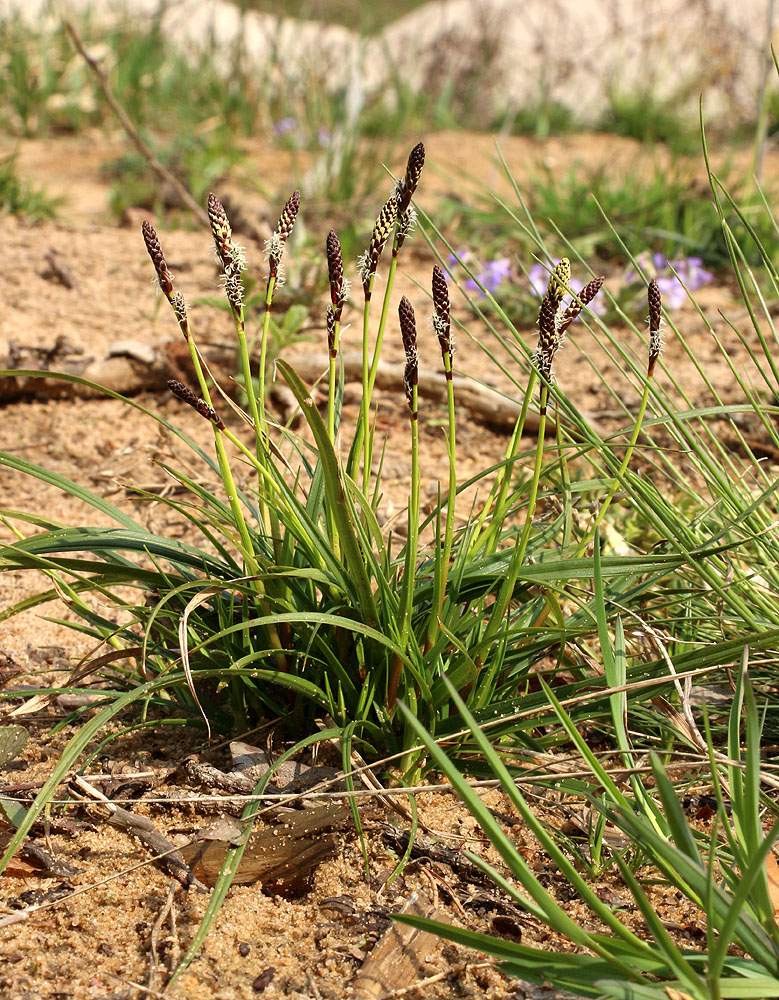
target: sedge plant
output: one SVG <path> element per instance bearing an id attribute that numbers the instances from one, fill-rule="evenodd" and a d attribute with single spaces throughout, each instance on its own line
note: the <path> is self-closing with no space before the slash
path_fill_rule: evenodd
<path id="1" fill-rule="evenodd" d="M 758 465 L 747 477 L 712 422 L 723 419 L 738 432 L 734 411 L 721 401 L 699 413 L 661 359 L 647 381 L 647 364 L 605 325 L 597 328 L 602 345 L 633 378 L 641 402 L 637 419 L 602 372 L 593 372 L 625 418 L 625 428 L 609 435 L 579 411 L 551 370 L 565 333 L 604 287 L 597 275 L 571 297 L 574 250 L 551 271 L 538 322 L 538 349 L 532 351 L 490 291 L 469 301 L 487 331 L 478 346 L 490 353 L 490 334 L 508 356 L 493 358 L 514 383 L 520 411 L 503 460 L 464 481 L 458 476 L 455 427 L 459 381 L 452 336 L 459 323 L 442 265 L 432 273 L 433 333 L 425 336 L 415 320 L 421 305 L 402 301 L 395 330 L 391 283 L 414 220 L 412 197 L 422 176 L 425 148 L 417 146 L 381 210 L 358 268 L 362 290 L 362 400 L 356 427 L 341 420 L 340 330 L 347 305 L 346 268 L 335 233 L 327 241 L 330 299 L 325 413 L 320 414 L 311 389 L 282 358 L 275 365 L 301 407 L 305 433 L 275 426 L 266 396 L 267 336 L 254 357 L 245 338 L 241 276 L 246 263 L 219 198 L 208 199 L 209 217 L 236 333 L 247 412 L 231 413 L 202 360 L 190 311 L 173 279 L 156 232 L 147 224 L 142 232 L 161 288 L 188 347 L 198 387 L 171 384 L 173 395 L 196 408 L 212 431 L 210 452 L 152 409 L 146 411 L 202 465 L 202 479 L 166 463 L 163 469 L 183 486 L 186 498 L 156 497 L 189 526 L 185 539 L 166 539 L 99 495 L 22 457 L 3 453 L 0 463 L 81 498 L 113 522 L 113 527 L 65 526 L 13 510 L 1 515 L 18 540 L 0 550 L 0 569 L 46 573 L 52 588 L 4 611 L 4 618 L 57 596 L 81 619 L 76 627 L 112 652 L 99 666 L 104 707 L 76 736 L 21 826 L 14 847 L 98 728 L 127 710 L 227 733 L 272 716 L 290 731 L 312 733 L 321 718 L 342 740 L 346 765 L 356 742 L 367 759 L 398 753 L 407 774 L 425 765 L 414 729 L 395 707 L 399 698 L 433 737 L 448 739 L 452 755 L 474 748 L 474 735 L 462 731 L 459 702 L 516 752 L 537 753 L 571 739 L 559 720 L 540 731 L 536 720 L 547 704 L 537 676 L 553 681 L 558 699 L 572 699 L 571 720 L 614 728 L 606 677 L 592 668 L 602 644 L 590 546 L 617 506 L 618 490 L 630 496 L 634 521 L 651 542 L 627 553 L 599 552 L 604 599 L 669 639 L 650 657 L 628 658 L 629 710 L 650 739 L 665 740 L 669 725 L 651 698 L 676 696 L 673 675 L 725 670 L 748 640 L 761 684 L 779 639 L 779 616 L 770 589 L 779 586 L 779 553 L 770 527 L 777 486 Z M 374 468 L 376 445 L 374 388 L 381 340 L 394 331 L 405 347 L 411 480 L 406 535 L 399 545 L 381 524 L 381 462 Z M 426 402 L 416 359 L 438 339 L 446 381 L 447 482 L 431 512 L 420 513 Z M 293 194 L 269 243 L 263 330 L 268 330 L 285 246 L 301 204 Z M 735 210 L 712 175 L 721 205 L 724 239 L 747 292 L 750 276 L 727 220 Z M 769 358 L 778 337 L 759 298 L 749 312 Z M 374 331 L 371 302 L 386 247 L 392 247 L 384 300 Z M 546 260 L 552 256 L 526 216 L 521 207 L 505 209 Z M 465 490 L 474 488 L 487 498 L 462 522 L 456 509 Z M 745 384 L 748 409 L 777 440 L 760 397 Z M 426 235 L 440 248 L 441 265 L 452 244 L 423 216 Z M 479 756 L 464 755 L 468 769 L 479 771 Z M 627 317 L 638 345 L 647 335 Z M 530 409 L 537 413 L 536 430 L 526 434 Z M 120 625 L 105 610 L 106 602 L 121 614 Z M 651 474 L 630 468 L 639 457 Z"/>

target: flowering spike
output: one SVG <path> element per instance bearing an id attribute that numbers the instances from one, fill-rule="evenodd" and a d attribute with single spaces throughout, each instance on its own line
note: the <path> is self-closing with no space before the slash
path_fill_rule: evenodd
<path id="1" fill-rule="evenodd" d="M 413 389 L 418 383 L 418 366 L 417 335 L 414 310 L 408 298 L 403 296 L 400 301 L 398 309 L 401 334 L 406 358 L 404 374 L 404 385 L 412 420 L 418 419 L 414 403 L 414 396 Z"/>
<path id="2" fill-rule="evenodd" d="M 347 285 L 344 277 L 342 253 L 340 242 L 335 232 L 331 230 L 327 236 L 326 249 L 331 299 L 335 322 L 339 322 L 346 297 Z"/>
<path id="3" fill-rule="evenodd" d="M 142 226 L 142 232 L 146 247 L 154 266 L 161 289 L 170 302 L 173 292 L 172 276 L 169 271 L 156 231 L 148 221 L 143 221 Z"/>
<path id="4" fill-rule="evenodd" d="M 550 276 L 546 292 L 541 304 L 538 320 L 539 336 L 536 354 L 536 364 L 540 375 L 546 382 L 550 379 L 553 359 L 562 339 L 562 325 L 564 314 L 561 303 L 566 291 L 565 286 L 570 284 L 570 261 L 566 258 L 562 258 L 555 267 Z"/>
<path id="5" fill-rule="evenodd" d="M 375 274 L 383 250 L 397 217 L 398 204 L 396 194 L 393 192 L 385 203 L 380 212 L 373 229 L 368 250 L 363 254 L 358 262 L 358 267 L 360 271 L 366 300 L 370 300 L 371 292 L 371 281 Z"/>
<path id="6" fill-rule="evenodd" d="M 214 194 L 210 193 L 208 197 L 208 216 L 218 256 L 225 267 L 232 256 L 233 248 L 231 227 L 222 203 Z"/>
<path id="7" fill-rule="evenodd" d="M 398 183 L 396 191 L 398 203 L 398 213 L 401 217 L 408 208 L 419 181 L 425 160 L 425 146 L 420 142 L 414 147 L 409 155 L 404 178 Z"/>
<path id="8" fill-rule="evenodd" d="M 570 325 L 581 313 L 583 308 L 593 300 L 600 290 L 605 280 L 605 276 L 600 276 L 593 279 L 586 285 L 582 289 L 578 295 L 579 301 L 573 301 L 566 309 L 561 318 L 558 331 L 559 334 L 564 333 Z"/>
<path id="9" fill-rule="evenodd" d="M 241 248 L 234 243 L 230 224 L 222 203 L 213 193 L 208 196 L 208 215 L 215 244 L 216 252 L 223 268 L 223 278 L 226 296 L 231 307 L 236 315 L 241 313 L 243 306 L 243 288 L 241 274 L 246 265 Z"/>
<path id="10" fill-rule="evenodd" d="M 546 296 L 554 301 L 555 306 L 559 305 L 566 293 L 566 288 L 570 283 L 571 271 L 570 266 L 570 262 L 568 258 L 561 258 L 550 275 L 546 293 Z"/>
<path id="11" fill-rule="evenodd" d="M 225 430 L 225 424 L 217 414 L 214 409 L 210 406 L 202 399 L 198 397 L 194 391 L 183 383 L 174 379 L 170 379 L 167 383 L 169 389 L 175 396 L 194 408 L 200 415 L 214 423 L 221 430 Z"/>
<path id="12" fill-rule="evenodd" d="M 434 308 L 433 324 L 441 349 L 446 378 L 452 380 L 452 366 L 454 347 L 450 326 L 450 307 L 447 282 L 443 270 L 437 265 L 433 267 L 432 282 L 432 293 Z"/>
<path id="13" fill-rule="evenodd" d="M 662 317 L 662 297 L 657 281 L 653 278 L 648 285 L 649 322 L 650 340 L 649 347 L 648 376 L 652 377 L 656 363 L 663 347 L 662 337 L 660 332 Z"/>
<path id="14" fill-rule="evenodd" d="M 300 191 L 296 189 L 286 202 L 275 231 L 282 243 L 286 243 L 291 234 L 299 211 L 301 198 Z"/>
<path id="15" fill-rule="evenodd" d="M 271 278 L 278 278 L 281 264 L 281 260 L 285 245 L 291 235 L 300 207 L 300 190 L 295 190 L 285 204 L 275 230 L 266 244 L 266 252 L 268 256 L 269 272 Z"/>

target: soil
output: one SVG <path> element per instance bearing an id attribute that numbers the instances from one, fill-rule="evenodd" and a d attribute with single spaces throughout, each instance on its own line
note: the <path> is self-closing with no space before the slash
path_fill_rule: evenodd
<path id="1" fill-rule="evenodd" d="M 447 918 L 484 932 L 497 926 L 540 948 L 566 947 L 528 917 L 505 911 L 496 925 L 495 902 L 478 898 L 479 888 L 428 862 L 415 862 L 390 887 L 383 884 L 396 859 L 381 830 L 392 816 L 375 804 L 364 811 L 372 882 L 366 881 L 359 841 L 352 832 L 339 832 L 337 853 L 318 868 L 302 897 L 285 899 L 256 885 L 233 888 L 199 957 L 166 995 L 174 998 L 341 997 L 393 912 L 416 890 L 437 899 Z M 165 986 L 167 966 L 185 951 L 208 897 L 180 891 L 174 897 L 175 929 L 164 928 L 162 947 L 152 948 L 150 933 L 168 893 L 170 878 L 148 862 L 149 853 L 130 836 L 77 812 L 78 825 L 36 830 L 36 843 L 83 871 L 65 879 L 32 870 L 4 876 L 0 885 L 6 908 L 52 899 L 52 905 L 21 923 L 0 928 L 0 992 L 9 998 L 154 996 Z M 68 198 L 60 222 L 34 225 L 15 218 L 2 219 L 0 356 L 52 346 L 59 337 L 72 355 L 102 357 L 116 340 L 130 339 L 153 347 L 176 337 L 175 321 L 153 286 L 151 267 L 138 229 L 110 225 L 101 166 L 118 145 L 98 135 L 47 142 L 23 141 L 18 165 L 29 178 Z M 208 450 L 211 430 L 197 414 L 161 392 L 134 397 L 140 409 L 112 399 L 30 398 L 2 406 L 0 447 L 86 486 L 165 534 L 180 536 L 186 529 L 167 508 L 138 502 L 129 486 L 158 490 L 171 486 L 159 462 L 186 463 L 173 438 L 141 408 L 164 415 Z M 157 776 L 138 786 L 133 809 L 148 816 L 173 839 L 214 819 L 203 806 L 142 804 L 166 787 L 185 784 L 169 770 L 194 753 L 225 768 L 226 749 L 203 748 L 201 736 L 170 738 L 164 731 L 130 734 L 109 745 L 104 772 L 152 771 Z M 91 647 L 90 640 L 46 617 L 68 618 L 67 609 L 56 602 L 2 622 L 0 665 L 23 670 L 11 684 L 57 685 Z M 740 401 L 740 392 L 713 336 L 693 307 L 676 312 L 677 336 L 668 331 L 666 361 L 693 406 L 712 402 L 711 393 L 683 347 L 690 350 L 725 403 Z M 491 138 L 444 134 L 429 137 L 422 206 L 431 210 L 442 193 L 463 193 L 460 170 L 502 189 Z M 442 976 L 424 988 L 425 997 L 554 997 L 551 992 L 517 984 L 465 951 L 448 945 L 435 949 L 418 978 Z M 614 368 L 612 384 L 629 399 L 635 391 L 583 327 L 572 331 L 558 376 L 578 406 L 619 427 L 621 420 L 593 369 Z M 507 139 L 502 152 L 520 177 L 538 158 L 561 170 L 576 157 L 622 170 L 638 153 L 630 141 L 588 135 L 547 142 Z M 207 232 L 170 230 L 160 223 L 160 236 L 177 283 L 191 302 L 215 294 L 217 273 Z M 104 516 L 51 485 L 3 470 L 3 506 L 46 516 L 63 524 L 106 523 Z M 379 430 L 388 435 L 384 477 L 387 516 L 401 512 L 410 481 L 404 400 L 379 391 Z M 66 713 L 56 702 L 12 720 L 30 726 L 32 737 L 22 762 L 5 776 L 9 785 L 38 781 L 49 772 L 74 726 L 52 734 L 52 722 Z M 474 821 L 449 795 L 422 795 L 419 814 L 436 836 L 498 862 Z M 755 380 L 746 351 L 719 314 L 722 309 L 749 338 L 744 312 L 728 287 L 715 283 L 698 293 L 703 312 L 748 381 Z M 505 435 L 463 414 L 458 427 L 458 471 L 463 480 L 501 458 L 507 444 Z M 480 348 L 487 332 L 470 319 L 457 344 L 456 369 L 509 393 L 512 385 Z M 431 405 L 420 419 L 426 498 L 434 496 L 446 457 L 439 405 Z M 406 249 L 396 291 L 425 306 L 416 281 L 426 287 L 433 258 L 419 237 Z M 202 343 L 228 341 L 230 324 L 224 313 L 204 305 L 192 307 L 196 335 Z M 279 150 L 259 147 L 249 153 L 271 187 L 283 187 L 290 164 Z M 6 608 L 38 591 L 42 581 L 31 574 L 0 575 L 0 608 Z M 694 943 L 699 923 L 658 890 L 657 910 Z M 260 230 L 275 220 L 279 207 L 246 194 Z M 520 827 L 509 827 L 529 861 L 541 871 L 545 861 Z M 583 909 L 552 871 L 549 883 L 574 916 Z M 402 363 L 397 331 L 389 328 L 385 357 Z M 549 796 L 540 806 L 551 822 L 563 822 L 559 803 Z M 262 268 L 262 247 L 247 236 L 249 267 Z M 606 881 L 598 889 L 621 905 L 627 895 L 619 885 Z M 488 791 L 484 801 L 503 814 L 512 809 L 497 791 Z M 437 349 L 424 349 L 420 379 L 437 365 Z M 360 316 L 352 309 L 346 344 L 355 348 Z M 54 902 L 61 885 L 92 890 Z M 355 396 L 346 394 L 345 426 L 356 417 Z M 311 318 L 316 350 L 325 345 L 322 324 Z M 314 348 L 307 341 L 284 352 L 291 359 Z M 768 154 L 767 178 L 779 174 L 779 157 Z M 328 223 L 308 234 L 323 246 Z M 465 517 L 473 496 L 465 495 L 459 511 Z M 303 280 L 291 267 L 288 288 Z M 628 906 L 625 919 L 639 922 Z"/>

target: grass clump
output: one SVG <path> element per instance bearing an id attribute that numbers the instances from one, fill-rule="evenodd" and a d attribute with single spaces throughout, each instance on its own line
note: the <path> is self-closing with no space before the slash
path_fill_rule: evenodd
<path id="1" fill-rule="evenodd" d="M 25 216 L 32 221 L 38 221 L 55 218 L 61 201 L 46 194 L 45 190 L 19 177 L 17 167 L 17 158 L 13 154 L 0 159 L 0 213 Z"/>
<path id="2" fill-rule="evenodd" d="M 275 302 L 291 235 L 303 208 L 298 190 L 287 199 L 266 249 L 258 351 L 247 332 L 246 260 L 221 200 L 208 196 L 208 217 L 233 328 L 246 407 L 236 408 L 210 376 L 198 349 L 193 315 L 167 264 L 162 241 L 147 222 L 142 233 L 159 285 L 188 348 L 197 384 L 169 383 L 172 394 L 206 420 L 214 441 L 207 451 L 151 410 L 148 415 L 176 435 L 186 456 L 202 463 L 203 477 L 165 465 L 189 496 L 155 498 L 187 521 L 187 541 L 162 537 L 99 496 L 17 455 L 0 454 L 0 464 L 62 488 L 111 518 L 113 527 L 66 527 L 10 510 L 1 515 L 19 539 L 0 550 L 0 570 L 41 570 L 53 588 L 5 611 L 5 617 L 59 595 L 80 618 L 78 629 L 111 648 L 111 658 L 97 657 L 103 707 L 77 733 L 21 823 L 1 862 L 5 865 L 60 781 L 107 722 L 130 710 L 220 732 L 248 730 L 262 718 L 278 718 L 288 755 L 318 740 L 339 739 L 347 771 L 355 749 L 371 761 L 393 756 L 399 780 L 410 780 L 433 763 L 448 773 L 525 888 L 522 904 L 597 956 L 587 962 L 560 960 L 560 983 L 589 997 L 619 974 L 624 990 L 674 984 L 696 998 L 724 978 L 745 977 L 726 952 L 735 939 L 770 977 L 776 976 L 773 931 L 767 940 L 761 882 L 743 859 L 768 849 L 755 831 L 755 715 L 749 715 L 742 829 L 727 839 L 740 879 L 698 859 L 658 768 L 653 771 L 663 808 L 633 768 L 639 751 L 669 752 L 680 738 L 704 753 L 679 677 L 727 676 L 748 645 L 754 686 L 770 691 L 779 638 L 776 481 L 755 457 L 740 420 L 746 413 L 779 449 L 770 399 L 779 388 L 775 351 L 779 337 L 737 230 L 745 232 L 764 265 L 764 279 L 778 297 L 777 273 L 750 217 L 710 169 L 710 188 L 723 245 L 740 286 L 755 338 L 741 337 L 763 385 L 758 392 L 723 347 L 723 357 L 745 392 L 743 407 L 724 404 L 699 364 L 712 404 L 697 410 L 661 355 L 663 337 L 678 337 L 658 278 L 644 282 L 650 327 L 630 325 L 632 344 L 593 317 L 609 286 L 587 268 L 578 242 L 555 231 L 565 253 L 546 269 L 534 350 L 467 258 L 447 283 L 443 264 L 455 249 L 429 217 L 421 221 L 440 258 L 430 278 L 432 334 L 422 333 L 423 292 L 392 301 L 404 248 L 418 221 L 413 197 L 424 175 L 425 150 L 419 143 L 380 209 L 356 268 L 362 351 L 360 408 L 353 428 L 342 420 L 344 384 L 341 345 L 349 292 L 342 242 L 332 230 L 325 245 L 328 281 L 326 393 L 321 413 L 312 388 L 282 359 L 276 365 L 305 418 L 302 434 L 277 425 L 267 397 Z M 473 774 L 496 773 L 522 815 L 530 812 L 500 768 L 561 746 L 576 746 L 593 775 L 564 789 L 587 796 L 608 822 L 628 828 L 641 854 L 717 911 L 708 966 L 674 949 L 644 903 L 628 858 L 614 858 L 658 944 L 654 949 L 620 926 L 538 822 L 532 828 L 610 932 L 586 932 L 551 903 L 465 791 L 452 759 Z M 511 381 L 519 412 L 502 460 L 463 482 L 458 466 L 455 287 L 473 282 L 467 305 L 484 326 L 478 342 Z M 403 347 L 404 425 L 411 473 L 404 533 L 381 525 L 383 446 L 376 434 L 375 386 L 383 340 L 394 333 Z M 606 431 L 567 396 L 559 355 L 566 333 L 577 319 L 592 324 L 609 361 L 627 374 L 627 390 L 590 358 L 594 376 L 620 422 Z M 423 450 L 419 355 L 429 345 L 440 352 L 446 387 L 447 472 L 431 510 L 422 513 Z M 502 209 L 541 260 L 555 260 L 513 177 L 519 207 Z M 626 504 L 647 545 L 616 553 L 608 541 L 619 504 Z M 616 786 L 579 734 L 585 727 L 609 740 L 628 785 Z M 739 787 L 737 715 L 711 722 L 710 740 L 727 739 L 730 792 Z M 540 958 L 469 938 L 509 961 L 531 963 L 541 976 Z M 477 486 L 479 498 L 463 523 L 455 516 L 461 493 Z M 238 855 L 231 853 L 209 912 L 210 920 L 228 885 Z M 755 912 L 743 917 L 734 905 L 746 899 Z M 645 232 L 628 233 L 646 253 Z M 737 698 L 750 699 L 744 678 Z"/>
<path id="3" fill-rule="evenodd" d="M 662 144 L 678 155 L 692 155 L 699 151 L 699 133 L 694 125 L 684 120 L 679 111 L 682 101 L 661 102 L 648 93 L 628 94 L 612 91 L 609 96 L 609 106 L 598 123 L 600 130 L 635 139 L 647 146 Z"/>

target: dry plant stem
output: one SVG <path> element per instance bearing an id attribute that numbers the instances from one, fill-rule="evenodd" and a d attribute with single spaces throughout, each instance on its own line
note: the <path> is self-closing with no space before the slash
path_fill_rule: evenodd
<path id="1" fill-rule="evenodd" d="M 145 817 L 134 814 L 116 805 L 101 792 L 80 776 L 75 776 L 70 783 L 80 792 L 98 803 L 107 810 L 109 823 L 137 837 L 158 856 L 158 862 L 185 888 L 195 886 L 199 892 L 208 893 L 208 888 L 196 878 L 180 853 L 156 828 L 153 823 Z"/>
<path id="2" fill-rule="evenodd" d="M 140 136 L 133 123 L 112 92 L 110 85 L 98 62 L 88 52 L 82 38 L 72 23 L 68 19 L 63 19 L 63 25 L 77 50 L 95 76 L 106 100 L 130 140 L 155 174 L 166 184 L 172 186 L 182 201 L 202 224 L 209 225 L 209 220 L 207 215 L 183 183 L 160 163 Z"/>

